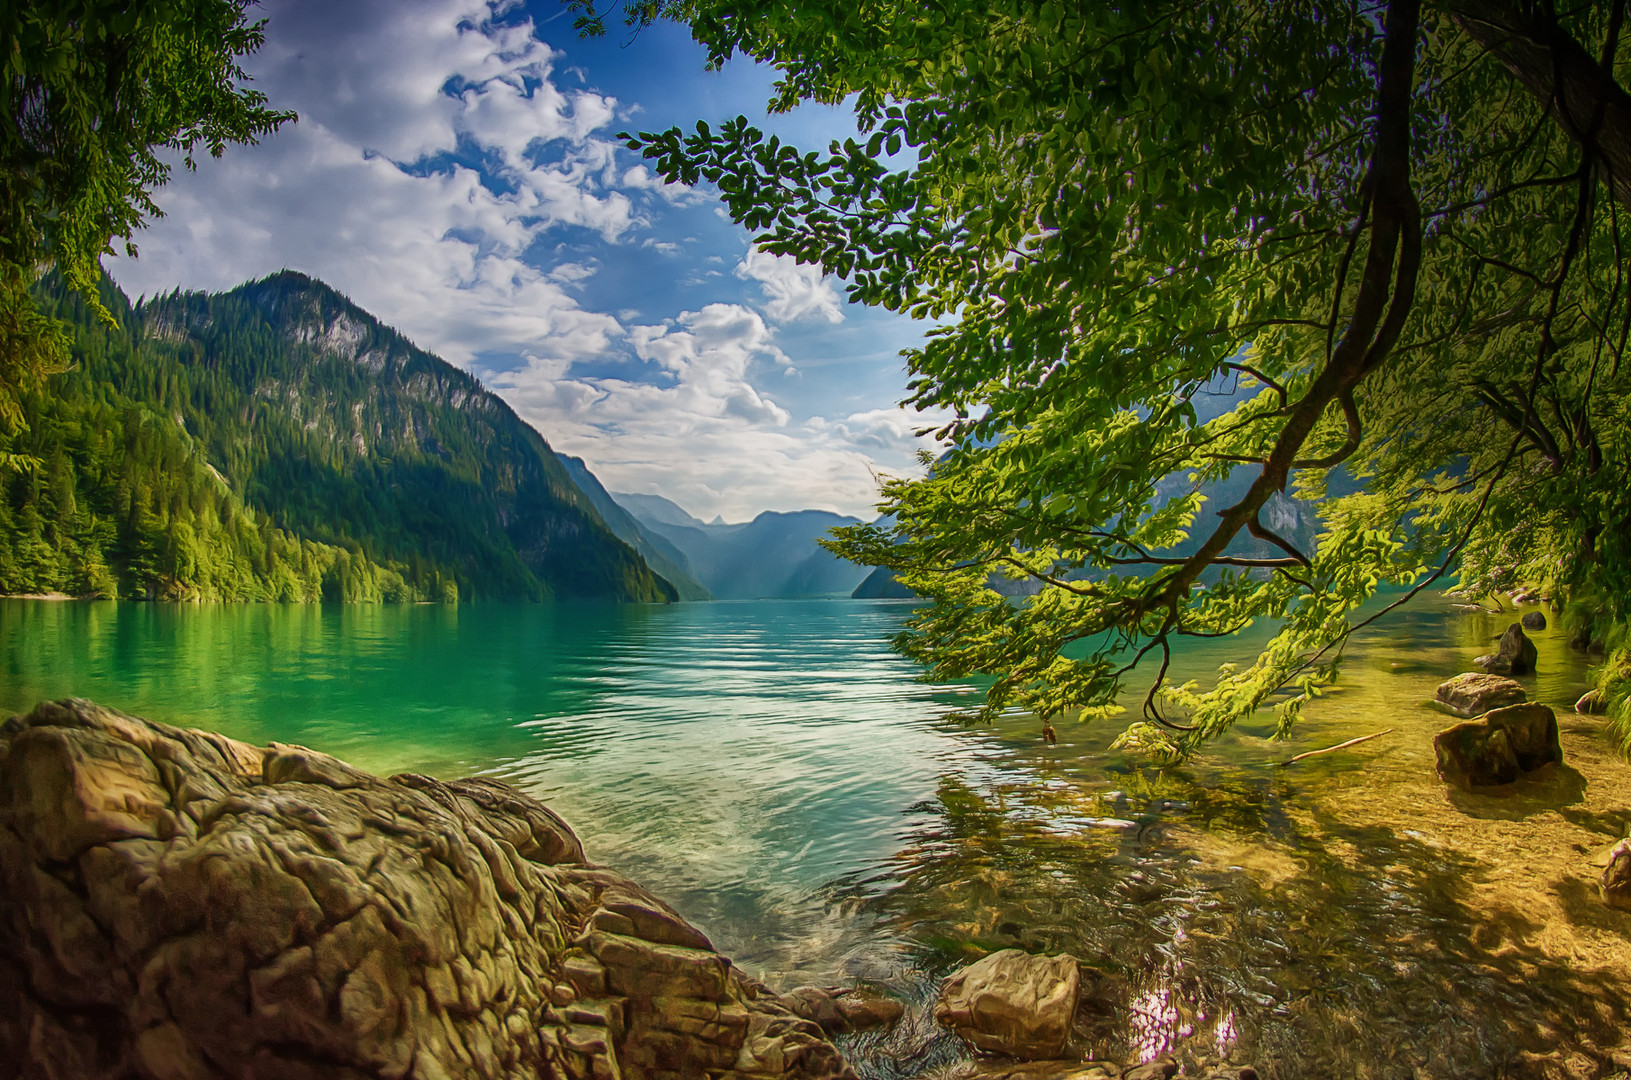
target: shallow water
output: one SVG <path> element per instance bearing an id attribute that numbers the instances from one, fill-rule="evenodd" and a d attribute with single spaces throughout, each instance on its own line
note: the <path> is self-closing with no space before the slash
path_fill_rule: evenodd
<path id="1" fill-rule="evenodd" d="M 222 607 L 1 601 L 0 708 L 74 693 L 159 719 L 324 748 L 371 770 L 499 774 L 547 800 L 581 829 L 592 857 L 624 869 L 672 900 L 746 967 L 781 985 L 867 977 L 921 997 L 937 973 L 994 947 L 1069 950 L 1103 970 L 1104 1016 L 1083 1035 L 1106 1057 L 1232 1055 L 1278 1077 L 1487 1077 L 1606 1067 L 1631 1002 L 1631 917 L 1600 905 L 1592 860 L 1626 829 L 1628 769 L 1601 739 L 1599 722 L 1564 711 L 1587 683 L 1586 664 L 1552 631 L 1534 633 L 1542 658 L 1530 697 L 1559 707 L 1567 763 L 1493 795 L 1451 793 L 1434 777 L 1431 735 L 1452 721 L 1424 705 L 1441 679 L 1467 667 L 1513 619 L 1455 612 L 1440 600 L 1394 615 L 1351 647 L 1341 690 L 1314 704 L 1288 744 L 1246 726 L 1182 769 L 1154 769 L 1105 750 L 1113 730 L 1060 724 L 1060 745 L 1046 747 L 1027 718 L 969 731 L 936 718 L 972 699 L 967 688 L 923 686 L 885 644 L 909 608 L 894 602 L 765 602 L 647 607 Z M 906 1075 L 955 1053 L 926 1026 L 852 1046 L 875 1075 Z M 1288 767 L 1267 763 L 1387 727 L 1391 735 Z M 1183 659 L 1197 675 L 1250 643 L 1216 643 Z"/>

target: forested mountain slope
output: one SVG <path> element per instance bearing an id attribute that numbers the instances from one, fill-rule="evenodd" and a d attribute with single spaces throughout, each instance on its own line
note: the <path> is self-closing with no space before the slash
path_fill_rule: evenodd
<path id="1" fill-rule="evenodd" d="M 696 580 L 685 554 L 664 537 L 646 527 L 632 514 L 617 502 L 588 468 L 583 460 L 569 455 L 558 455 L 572 481 L 589 499 L 613 533 L 637 550 L 653 570 L 674 586 L 681 600 L 711 600 L 710 592 Z"/>
<path id="2" fill-rule="evenodd" d="M 99 324 L 76 298 L 47 281 L 41 305 L 76 329 L 76 366 L 25 401 L 26 430 L 0 435 L 0 452 L 11 453 L 0 520 L 0 592 L 60 591 L 176 598 L 314 600 L 601 597 L 640 601 L 674 599 L 674 589 L 610 531 L 540 435 L 470 376 L 418 348 L 319 281 L 286 271 L 222 294 L 174 293 L 135 309 L 109 284 L 103 290 L 117 326 Z"/>

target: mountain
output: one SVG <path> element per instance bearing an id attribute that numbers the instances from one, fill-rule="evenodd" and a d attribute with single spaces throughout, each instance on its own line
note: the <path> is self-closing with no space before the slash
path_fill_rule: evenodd
<path id="1" fill-rule="evenodd" d="M 0 438 L 0 453 L 29 464 L 13 469 L 0 499 L 0 590 L 85 592 L 166 598 L 311 600 L 604 598 L 633 601 L 673 600 L 677 591 L 613 532 L 540 435 L 470 376 L 422 350 L 320 281 L 287 271 L 221 294 L 173 293 L 134 309 L 110 282 L 103 289 L 115 325 L 100 323 L 57 281 L 41 285 L 41 305 L 74 328 L 76 367 L 25 400 L 25 427 Z"/>
<path id="2" fill-rule="evenodd" d="M 574 483 L 590 500 L 614 535 L 638 551 L 654 571 L 674 586 L 681 600 L 706 600 L 712 598 L 708 590 L 697 582 L 686 557 L 673 543 L 642 525 L 638 519 L 618 503 L 590 471 L 582 459 L 566 455 L 557 455 Z"/>
<path id="3" fill-rule="evenodd" d="M 849 594 L 866 575 L 867 570 L 833 556 L 815 542 L 835 526 L 859 523 L 859 519 L 825 511 L 809 510 L 787 513 L 768 511 L 745 523 L 702 522 L 662 496 L 614 492 L 612 496 L 649 531 L 663 537 L 683 553 L 697 580 L 719 599 L 738 599 Z"/>
<path id="4" fill-rule="evenodd" d="M 917 594 L 900 583 L 888 567 L 872 567 L 870 574 L 852 591 L 852 599 L 904 599 L 915 598 Z"/>

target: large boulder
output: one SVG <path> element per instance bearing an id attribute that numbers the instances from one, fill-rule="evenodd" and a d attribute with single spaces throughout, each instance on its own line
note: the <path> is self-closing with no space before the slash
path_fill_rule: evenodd
<path id="1" fill-rule="evenodd" d="M 1555 712 L 1550 707 L 1530 703 L 1500 708 L 1442 731 L 1434 739 L 1438 775 L 1445 781 L 1466 789 L 1511 783 L 1524 773 L 1563 760 Z"/>
<path id="2" fill-rule="evenodd" d="M 573 830 L 544 806 L 498 781 L 371 776 L 327 755 L 293 746 L 260 747 L 134 718 L 81 701 L 45 704 L 0 726 L 0 1079 L 213 1080 L 217 1078 L 645 1080 L 854 1077 L 822 1032 L 736 968 L 674 910 L 619 873 L 587 864 Z"/>
<path id="3" fill-rule="evenodd" d="M 993 953 L 949 976 L 942 985 L 934 1011 L 935 1020 L 951 1028 L 977 1049 L 1033 1060 L 1058 1058 L 1064 1049 L 1078 1004 L 1081 971 L 1077 959 L 1069 955 L 1035 956 L 1014 948 Z"/>
<path id="4" fill-rule="evenodd" d="M 1547 628 L 1548 623 L 1544 613 L 1537 610 L 1524 613 L 1520 620 L 1522 627 L 1529 630 L 1543 630 Z"/>
<path id="5" fill-rule="evenodd" d="M 1477 657 L 1473 664 L 1486 672 L 1502 675 L 1520 675 L 1534 673 L 1539 653 L 1532 640 L 1527 637 L 1521 625 L 1513 622 L 1502 636 L 1495 654 Z"/>
<path id="6" fill-rule="evenodd" d="M 1461 673 L 1440 684 L 1436 692 L 1436 700 L 1447 710 L 1463 717 L 1475 717 L 1494 709 L 1525 702 L 1528 694 L 1522 684 L 1510 678 L 1481 672 Z"/>

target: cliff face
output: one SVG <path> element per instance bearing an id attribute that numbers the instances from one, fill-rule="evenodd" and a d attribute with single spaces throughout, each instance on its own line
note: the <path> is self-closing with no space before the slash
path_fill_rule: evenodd
<path id="1" fill-rule="evenodd" d="M 319 752 L 277 744 L 264 748 L 138 719 L 77 700 L 43 705 L 0 726 L 0 1078 L 97 1079 L 548 1077 L 567 1080 L 854 1076 L 819 1030 L 734 966 L 671 908 L 616 872 L 589 865 L 572 830 L 547 808 L 501 783 L 479 779 L 444 783 L 414 774 L 378 779 Z"/>

